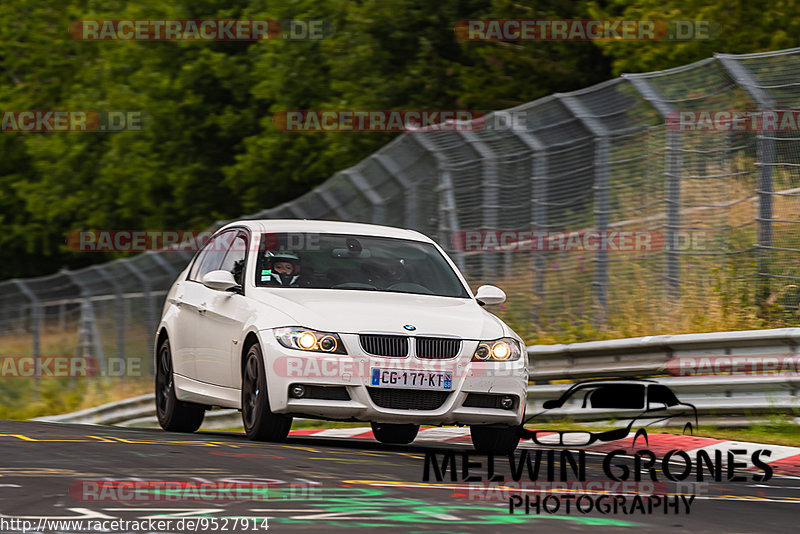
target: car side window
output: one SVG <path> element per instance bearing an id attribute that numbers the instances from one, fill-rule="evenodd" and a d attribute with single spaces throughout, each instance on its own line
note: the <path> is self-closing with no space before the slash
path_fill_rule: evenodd
<path id="1" fill-rule="evenodd" d="M 643 385 L 633 384 L 610 384 L 597 387 L 592 393 L 589 398 L 592 408 L 599 409 L 640 409 L 644 408 L 645 398 L 645 389 Z"/>
<path id="2" fill-rule="evenodd" d="M 247 239 L 245 235 L 240 233 L 234 240 L 223 261 L 219 269 L 229 271 L 233 276 L 238 285 L 243 285 L 243 276 L 247 247 Z"/>
<path id="3" fill-rule="evenodd" d="M 650 385 L 648 388 L 648 399 L 650 403 L 662 403 L 668 406 L 674 406 L 680 403 L 676 396 L 668 387 L 660 385 Z"/>
<path id="4" fill-rule="evenodd" d="M 200 253 L 195 262 L 190 273 L 189 279 L 200 282 L 203 276 L 209 272 L 219 269 L 228 249 L 228 245 L 235 237 L 237 231 L 231 230 L 220 234 L 211 239 Z"/>

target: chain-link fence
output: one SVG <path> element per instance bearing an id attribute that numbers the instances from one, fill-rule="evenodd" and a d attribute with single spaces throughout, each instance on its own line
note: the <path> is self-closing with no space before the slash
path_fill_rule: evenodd
<path id="1" fill-rule="evenodd" d="M 723 123 L 711 128 L 686 128 L 672 120 L 684 112 L 697 119 L 705 111 L 797 110 L 800 106 L 800 49 L 748 55 L 723 55 L 667 71 L 629 75 L 573 93 L 555 95 L 488 116 L 484 128 L 471 131 L 407 132 L 374 154 L 295 200 L 245 218 L 300 218 L 357 221 L 417 229 L 437 240 L 452 256 L 473 284 L 497 283 L 509 294 L 509 302 L 499 313 L 521 328 L 554 329 L 562 325 L 587 324 L 600 333 L 612 322 L 657 315 L 670 307 L 705 307 L 715 298 L 743 307 L 759 304 L 794 312 L 800 302 L 800 133 L 797 128 L 759 129 Z M 147 354 L 166 290 L 192 254 L 164 251 L 41 278 L 7 281 L 0 284 L 0 338 L 11 335 L 38 355 L 56 341 L 97 356 Z M 75 332 L 70 339 L 50 340 L 50 332 Z M 627 231 L 637 246 L 616 247 Z M 478 237 L 476 247 L 464 246 L 467 231 Z M 493 119 L 514 116 L 513 125 Z M 500 244 L 483 240 L 486 236 L 500 237 Z"/>

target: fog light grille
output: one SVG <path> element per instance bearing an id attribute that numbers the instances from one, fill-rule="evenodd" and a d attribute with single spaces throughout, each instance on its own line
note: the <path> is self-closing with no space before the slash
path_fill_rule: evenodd
<path id="1" fill-rule="evenodd" d="M 452 392 L 446 391 L 434 391 L 418 390 L 383 388 L 368 388 L 367 389 L 372 400 L 376 405 L 383 408 L 403 410 L 434 410 L 440 408 Z"/>

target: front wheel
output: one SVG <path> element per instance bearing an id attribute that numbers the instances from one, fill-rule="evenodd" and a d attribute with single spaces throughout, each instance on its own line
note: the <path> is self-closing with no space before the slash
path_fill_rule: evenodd
<path id="1" fill-rule="evenodd" d="M 488 453 L 502 455 L 513 453 L 517 448 L 520 438 L 517 434 L 516 427 L 503 427 L 481 426 L 470 426 L 470 432 L 474 448 L 481 453 Z"/>
<path id="2" fill-rule="evenodd" d="M 373 434 L 376 440 L 382 443 L 393 444 L 408 444 L 414 441 L 419 431 L 419 425 L 409 424 L 398 424 L 376 423 L 371 423 Z"/>
<path id="3" fill-rule="evenodd" d="M 246 357 L 242 380 L 242 416 L 245 433 L 249 439 L 258 441 L 281 442 L 285 441 L 289 433 L 292 422 L 292 417 L 271 412 L 268 396 L 265 369 L 259 343 L 255 343 L 249 349 Z"/>
<path id="4" fill-rule="evenodd" d="M 159 347 L 157 355 L 155 385 L 155 396 L 157 417 L 161 428 L 167 431 L 191 433 L 195 431 L 201 426 L 205 413 L 205 408 L 200 405 L 179 401 L 175 395 L 170 344 L 166 338 Z"/>

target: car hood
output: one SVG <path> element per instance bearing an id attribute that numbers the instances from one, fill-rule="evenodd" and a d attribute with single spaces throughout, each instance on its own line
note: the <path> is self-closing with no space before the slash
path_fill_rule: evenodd
<path id="1" fill-rule="evenodd" d="M 414 325 L 413 335 L 450 335 L 468 339 L 494 339 L 508 335 L 503 323 L 495 316 L 485 311 L 472 299 L 385 292 L 325 289 L 285 288 L 256 288 L 247 294 L 260 302 L 276 309 L 291 317 L 297 325 L 319 330 L 346 333 L 373 332 L 410 334 L 403 325 Z"/>

